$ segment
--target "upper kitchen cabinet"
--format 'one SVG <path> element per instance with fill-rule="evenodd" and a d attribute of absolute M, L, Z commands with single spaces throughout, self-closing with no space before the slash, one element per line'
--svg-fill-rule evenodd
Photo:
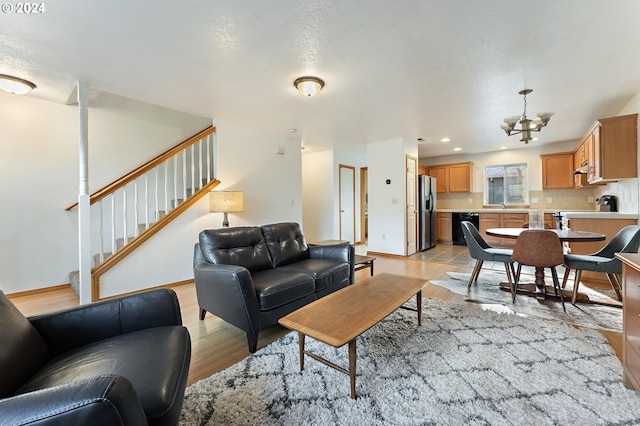
<path fill-rule="evenodd" d="M 587 182 L 594 183 L 612 181 L 637 177 L 637 113 L 621 116 L 597 120 L 585 135 L 581 143 L 587 152 Z"/>
<path fill-rule="evenodd" d="M 545 155 L 541 155 L 542 165 L 542 171 L 543 189 L 553 189 L 574 188 L 574 154 L 570 152 L 566 153 L 558 153 Z"/>
<path fill-rule="evenodd" d="M 432 177 L 436 178 L 437 193 L 471 192 L 472 191 L 472 182 L 471 178 L 472 174 L 472 162 L 466 162 L 464 163 L 445 164 L 441 165 L 429 166 L 427 170 L 427 174 Z"/>

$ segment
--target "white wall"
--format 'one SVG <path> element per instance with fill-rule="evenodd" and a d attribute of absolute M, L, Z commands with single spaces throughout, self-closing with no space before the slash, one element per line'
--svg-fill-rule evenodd
<path fill-rule="evenodd" d="M 11 293 L 69 283 L 68 273 L 78 269 L 77 211 L 66 212 L 65 208 L 77 200 L 78 188 L 78 107 L 62 105 L 33 98 L 8 94 L 0 92 L 0 175 L 2 184 L 0 192 L 4 205 L 0 212 L 0 290 Z M 95 190 L 136 166 L 210 125 L 210 120 L 103 93 L 91 102 L 89 110 L 89 153 L 90 191 Z"/>
<path fill-rule="evenodd" d="M 369 200 L 369 224 L 368 251 L 399 255 L 405 255 L 406 247 L 405 222 L 406 168 L 405 163 L 407 154 L 417 157 L 417 143 L 413 143 L 406 139 L 399 138 L 391 140 L 368 144 L 367 149 L 368 182 Z M 385 182 L 390 179 L 389 185 Z"/>
<path fill-rule="evenodd" d="M 77 230 L 76 212 L 64 210 L 78 198 L 78 111 L 76 106 L 65 106 L 28 97 L 9 95 L 2 92 L 0 96 L 0 174 L 2 178 L 1 195 L 6 204 L 0 213 L 0 287 L 6 294 L 69 283 L 68 273 L 78 269 Z M 218 188 L 245 191 L 244 212 L 229 215 L 231 226 L 254 225 L 284 221 L 302 222 L 301 158 L 299 143 L 255 129 L 247 124 L 218 119 L 216 123 L 218 134 L 218 177 L 222 182 Z M 90 190 L 94 190 L 210 125 L 211 120 L 103 93 L 89 105 Z M 201 229 L 221 227 L 223 214 L 208 212 L 208 199 L 204 198 L 104 276 L 102 296 L 185 280 L 192 278 L 193 246 Z M 285 148 L 285 155 L 274 154 L 277 147 Z"/>
<path fill-rule="evenodd" d="M 300 145 L 298 141 L 283 139 L 276 135 L 268 135 L 262 130 L 252 128 L 246 124 L 219 119 L 215 123 L 218 135 L 218 178 L 222 183 L 214 190 L 231 190 L 244 192 L 244 212 L 229 214 L 230 226 L 251 226 L 290 221 L 302 223 L 302 182 Z M 205 197 L 102 277 L 101 284 L 101 297 L 137 290 L 193 278 L 193 247 L 201 230 L 222 228 L 223 214 L 208 212 L 208 197 Z M 284 148 L 284 155 L 276 154 L 276 148 Z"/>
<path fill-rule="evenodd" d="M 366 166 L 366 150 L 347 150 L 336 149 L 316 153 L 302 154 L 303 186 L 303 218 L 305 238 L 309 242 L 331 239 L 340 239 L 339 165 L 343 165 L 355 167 L 355 208 L 356 230 L 355 237 L 357 241 L 361 241 L 360 216 L 360 168 Z"/>
<path fill-rule="evenodd" d="M 303 231 L 308 242 L 339 238 L 334 233 L 334 217 L 335 179 L 333 171 L 333 150 L 319 152 L 302 155 L 302 182 L 303 204 Z"/>

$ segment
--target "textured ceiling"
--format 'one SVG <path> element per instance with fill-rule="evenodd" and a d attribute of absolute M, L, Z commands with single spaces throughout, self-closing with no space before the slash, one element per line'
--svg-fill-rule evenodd
<path fill-rule="evenodd" d="M 240 120 L 290 138 L 293 127 L 310 152 L 337 147 L 350 148 L 397 137 L 422 138 L 420 157 L 452 154 L 456 145 L 469 153 L 524 147 L 517 136 L 507 137 L 499 127 L 505 117 L 521 114 L 523 105 L 518 91 L 526 87 L 535 90 L 528 97 L 529 118 L 537 112 L 555 111 L 554 117 L 532 145 L 578 139 L 596 118 L 615 115 L 640 89 L 640 0 L 478 0 L 347 0 L 300 1 L 226 0 L 147 1 L 66 0 L 46 2 L 44 14 L 0 13 L 0 72 L 32 80 L 38 87 L 29 96 L 65 103 L 72 99 L 77 80 L 97 89 L 207 117 Z M 301 75 L 316 75 L 327 82 L 320 96 L 303 98 L 293 86 L 293 81 Z M 451 143 L 440 143 L 442 137 L 451 138 Z"/>

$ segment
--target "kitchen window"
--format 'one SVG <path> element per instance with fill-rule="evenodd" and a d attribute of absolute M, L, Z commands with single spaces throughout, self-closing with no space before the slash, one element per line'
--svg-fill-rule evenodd
<path fill-rule="evenodd" d="M 527 163 L 523 164 L 497 165 L 485 167 L 484 190 L 484 205 L 490 205 L 515 206 L 523 206 L 528 205 L 527 165 Z"/>

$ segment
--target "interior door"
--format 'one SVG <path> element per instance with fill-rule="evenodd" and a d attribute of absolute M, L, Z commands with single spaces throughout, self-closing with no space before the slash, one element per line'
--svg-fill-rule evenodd
<path fill-rule="evenodd" d="M 411 255 L 416 253 L 417 249 L 417 204 L 416 200 L 417 194 L 417 158 L 407 155 L 406 159 L 406 234 L 407 248 L 406 255 Z"/>
<path fill-rule="evenodd" d="M 355 167 L 340 164 L 339 167 L 339 200 L 340 222 L 340 240 L 347 240 L 353 243 L 355 242 Z"/>

